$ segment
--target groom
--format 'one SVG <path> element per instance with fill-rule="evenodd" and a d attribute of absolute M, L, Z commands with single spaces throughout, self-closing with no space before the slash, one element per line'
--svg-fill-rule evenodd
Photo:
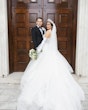
<path fill-rule="evenodd" d="M 43 35 L 44 35 L 46 31 L 44 27 L 42 27 L 43 23 L 43 18 L 39 17 L 36 19 L 36 26 L 32 28 L 31 32 L 32 34 L 32 40 L 34 45 L 34 49 L 36 49 L 42 41 L 43 39 Z"/>

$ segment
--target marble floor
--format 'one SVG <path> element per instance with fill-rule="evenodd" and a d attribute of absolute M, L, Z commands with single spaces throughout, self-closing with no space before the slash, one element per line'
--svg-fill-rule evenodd
<path fill-rule="evenodd" d="M 20 92 L 19 87 L 21 77 L 23 73 L 14 73 L 10 74 L 7 78 L 0 78 L 0 110 L 16 110 L 17 98 Z M 73 75 L 73 76 L 78 83 L 80 84 L 83 89 L 85 93 L 86 99 L 84 102 L 82 102 L 84 110 L 88 110 L 88 78 L 86 77 L 78 77 L 75 75 Z"/>

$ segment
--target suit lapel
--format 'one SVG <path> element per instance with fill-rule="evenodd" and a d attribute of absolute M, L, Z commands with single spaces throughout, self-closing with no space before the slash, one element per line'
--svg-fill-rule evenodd
<path fill-rule="evenodd" d="M 36 26 L 36 28 L 39 32 L 41 35 L 42 37 L 42 34 L 39 28 Z"/>

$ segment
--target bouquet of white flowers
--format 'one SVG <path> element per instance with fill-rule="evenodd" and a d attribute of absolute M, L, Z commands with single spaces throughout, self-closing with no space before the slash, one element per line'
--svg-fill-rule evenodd
<path fill-rule="evenodd" d="M 30 51 L 29 49 L 29 56 L 32 60 L 36 60 L 38 56 L 37 51 L 35 49 L 31 49 Z"/>

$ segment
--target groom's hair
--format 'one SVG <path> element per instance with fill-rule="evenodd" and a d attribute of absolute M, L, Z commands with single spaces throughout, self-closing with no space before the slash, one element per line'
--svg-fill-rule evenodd
<path fill-rule="evenodd" d="M 38 17 L 37 16 L 36 21 L 39 19 L 41 19 L 43 22 L 43 18 L 42 17 Z"/>

